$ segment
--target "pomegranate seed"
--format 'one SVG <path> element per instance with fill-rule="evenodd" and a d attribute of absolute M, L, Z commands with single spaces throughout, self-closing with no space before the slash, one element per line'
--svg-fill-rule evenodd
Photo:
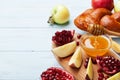
<path fill-rule="evenodd" d="M 78 41 L 76 42 L 77 46 L 79 46 L 79 42 Z"/>
<path fill-rule="evenodd" d="M 85 80 L 90 80 L 90 79 L 88 75 L 88 73 L 85 78 Z"/>
<path fill-rule="evenodd" d="M 102 68 L 100 68 L 96 71 L 99 73 L 103 72 Z"/>
<path fill-rule="evenodd" d="M 84 66 L 86 69 L 88 65 L 89 58 L 86 58 Z"/>
<path fill-rule="evenodd" d="M 97 64 L 96 59 L 92 59 L 92 63 L 95 64 Z"/>
<path fill-rule="evenodd" d="M 105 79 L 105 80 L 110 77 L 108 75 L 104 77 Z"/>
<path fill-rule="evenodd" d="M 80 33 L 78 36 L 77 34 L 77 38 L 80 39 L 81 37 Z"/>
<path fill-rule="evenodd" d="M 103 80 L 103 78 L 102 77 L 98 77 L 98 80 Z"/>
<path fill-rule="evenodd" d="M 87 68 L 88 63 L 86 63 L 85 62 L 84 67 Z"/>
<path fill-rule="evenodd" d="M 98 73 L 99 77 L 100 77 L 104 78 L 104 74 L 102 73 Z"/>

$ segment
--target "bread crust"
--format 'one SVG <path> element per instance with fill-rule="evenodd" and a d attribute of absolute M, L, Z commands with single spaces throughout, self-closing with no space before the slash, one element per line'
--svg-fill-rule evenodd
<path fill-rule="evenodd" d="M 115 15 L 113 14 L 114 15 L 109 16 L 111 15 L 106 15 L 101 19 L 100 24 L 106 28 L 112 31 L 119 32 L 120 32 L 120 21 L 119 23 L 120 19 L 120 15 L 118 16 L 117 14 L 117 17 L 115 13 Z"/>
<path fill-rule="evenodd" d="M 108 29 L 112 31 L 119 32 L 120 32 L 120 12 L 114 13 L 110 13 L 112 12 L 104 8 L 98 8 L 96 9 L 88 9 L 81 14 L 75 18 L 74 23 L 76 26 L 77 27 L 82 30 L 87 31 L 87 28 L 89 24 L 98 24 L 103 26 Z"/>

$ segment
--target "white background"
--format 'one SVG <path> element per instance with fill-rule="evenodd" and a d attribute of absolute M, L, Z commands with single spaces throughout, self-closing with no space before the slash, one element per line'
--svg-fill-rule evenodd
<path fill-rule="evenodd" d="M 91 8 L 91 0 L 0 0 L 0 80 L 39 80 L 40 74 L 49 67 L 56 66 L 60 67 L 56 60 L 55 59 L 51 51 L 51 39 L 54 34 L 56 31 L 60 31 L 64 29 L 75 29 L 77 32 L 82 33 L 84 33 L 77 28 L 76 28 L 73 22 L 74 18 L 76 17 L 85 10 L 89 8 Z M 69 24 L 65 25 L 56 25 L 50 26 L 47 22 L 49 15 L 50 17 L 51 10 L 53 6 L 57 5 L 58 4 L 63 4 L 67 6 L 70 12 L 70 19 Z M 119 42 L 120 39 L 114 39 Z"/>

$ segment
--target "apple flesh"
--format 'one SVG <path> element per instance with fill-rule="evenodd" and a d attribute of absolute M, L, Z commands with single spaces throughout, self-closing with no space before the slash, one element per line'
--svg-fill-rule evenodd
<path fill-rule="evenodd" d="M 73 40 L 73 42 L 68 43 L 64 45 L 57 47 L 52 49 L 52 52 L 57 56 L 63 58 L 73 54 L 75 50 L 77 45 L 75 40 L 74 42 Z"/>
<path fill-rule="evenodd" d="M 105 8 L 111 11 L 112 11 L 112 10 L 114 7 L 114 1 L 112 0 L 92 0 L 92 6 L 94 9 L 99 8 Z"/>
<path fill-rule="evenodd" d="M 76 68 L 79 68 L 81 66 L 82 62 L 82 55 L 80 47 L 78 47 L 75 52 L 72 56 L 69 62 L 69 66 Z"/>
<path fill-rule="evenodd" d="M 115 41 L 112 40 L 112 48 L 115 52 L 120 53 L 120 44 Z"/>
<path fill-rule="evenodd" d="M 88 63 L 86 75 L 88 75 L 89 79 L 92 80 L 93 80 L 93 66 L 91 57 L 90 56 Z"/>
<path fill-rule="evenodd" d="M 117 73 L 106 80 L 120 80 L 120 72 Z"/>
<path fill-rule="evenodd" d="M 120 12 L 120 0 L 114 5 L 114 11 L 116 12 Z"/>
<path fill-rule="evenodd" d="M 58 5 L 54 7 L 53 7 L 52 11 L 52 15 L 49 19 L 48 23 L 52 23 L 51 24 L 55 23 L 60 24 L 64 24 L 69 21 L 70 14 L 68 8 L 66 6 L 62 5 Z"/>

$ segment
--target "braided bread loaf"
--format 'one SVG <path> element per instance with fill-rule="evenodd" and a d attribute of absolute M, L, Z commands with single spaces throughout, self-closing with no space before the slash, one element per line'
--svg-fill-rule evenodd
<path fill-rule="evenodd" d="M 82 30 L 87 31 L 87 26 L 88 28 L 89 24 L 98 24 L 104 26 L 106 29 L 117 32 L 120 32 L 120 12 L 116 13 L 113 13 L 112 15 L 111 11 L 108 10 L 104 8 L 99 8 L 95 9 L 88 9 L 77 17 L 75 18 L 74 23 L 76 26 L 77 27 Z"/>
<path fill-rule="evenodd" d="M 120 32 L 120 12 L 116 13 L 115 13 L 111 15 L 106 15 L 103 17 L 102 18 L 100 22 L 100 24 L 104 26 L 106 28 L 112 31 L 119 32 Z"/>

